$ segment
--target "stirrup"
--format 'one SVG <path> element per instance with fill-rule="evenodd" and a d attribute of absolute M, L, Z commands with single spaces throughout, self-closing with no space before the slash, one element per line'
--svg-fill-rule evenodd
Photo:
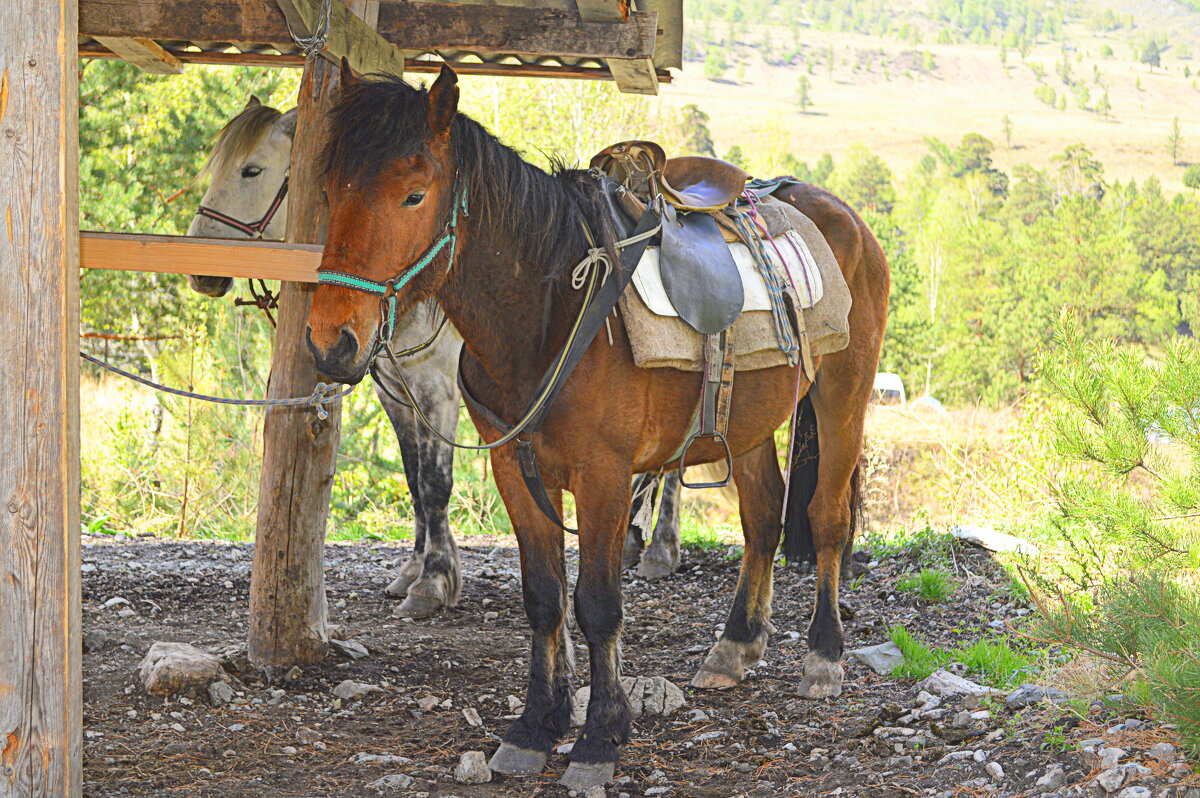
<path fill-rule="evenodd" d="M 689 436 L 683 446 L 679 456 L 678 470 L 681 486 L 690 489 L 722 488 L 728 485 L 732 477 L 732 456 L 725 435 L 719 432 L 704 433 L 699 431 Z M 691 445 L 698 439 L 718 439 L 724 449 L 727 472 L 723 480 L 709 483 L 690 483 L 685 480 L 686 454 Z"/>

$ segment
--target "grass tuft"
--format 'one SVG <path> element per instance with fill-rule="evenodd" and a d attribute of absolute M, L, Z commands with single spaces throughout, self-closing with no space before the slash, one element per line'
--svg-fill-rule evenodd
<path fill-rule="evenodd" d="M 936 603 L 944 601 L 952 595 L 955 589 L 955 585 L 946 573 L 940 570 L 932 568 L 924 568 L 918 573 L 903 577 L 897 580 L 896 587 L 899 591 L 917 596 L 923 600 Z"/>

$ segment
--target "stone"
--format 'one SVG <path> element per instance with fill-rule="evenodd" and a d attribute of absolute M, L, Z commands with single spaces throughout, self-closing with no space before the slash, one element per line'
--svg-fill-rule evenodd
<path fill-rule="evenodd" d="M 918 688 L 945 699 L 952 696 L 970 696 L 981 697 L 996 691 L 968 680 L 940 668 L 919 684 Z"/>
<path fill-rule="evenodd" d="M 1109 793 L 1113 792 L 1120 788 L 1125 779 L 1125 772 L 1123 768 L 1118 768 L 1114 767 L 1104 771 L 1096 777 L 1096 783 L 1104 792 Z"/>
<path fill-rule="evenodd" d="M 1145 786 L 1135 785 L 1123 789 L 1117 794 L 1117 798 L 1152 798 L 1153 793 L 1151 789 Z"/>
<path fill-rule="evenodd" d="M 324 735 L 320 732 L 304 725 L 296 730 L 296 737 L 297 741 L 304 745 L 312 745 L 322 740 Z"/>
<path fill-rule="evenodd" d="M 1037 557 L 1040 553 L 1039 547 L 1030 542 L 983 525 L 966 524 L 953 527 L 950 532 L 952 536 L 968 543 L 999 553 L 1013 553 L 1033 557 Z"/>
<path fill-rule="evenodd" d="M 1177 748 L 1172 744 L 1168 742 L 1162 742 L 1152 745 L 1146 752 L 1149 757 L 1160 759 L 1165 759 L 1173 757 L 1177 754 Z"/>
<path fill-rule="evenodd" d="M 140 664 L 139 673 L 144 686 L 148 693 L 155 695 L 171 695 L 183 693 L 203 693 L 211 682 L 224 679 L 224 672 L 219 659 L 215 656 L 188 644 L 159 641 L 153 644 Z"/>
<path fill-rule="evenodd" d="M 1037 779 L 1036 786 L 1047 792 L 1055 792 L 1063 788 L 1066 784 L 1067 779 L 1064 768 L 1060 765 L 1051 765 L 1047 769 L 1044 775 Z"/>
<path fill-rule="evenodd" d="M 893 641 L 888 641 L 877 645 L 856 649 L 847 653 L 847 659 L 852 662 L 856 662 L 870 668 L 877 674 L 886 675 L 904 659 L 903 653 Z"/>
<path fill-rule="evenodd" d="M 994 783 L 1003 780 L 1005 774 L 1003 768 L 999 763 L 993 761 L 986 764 L 985 767 L 985 771 Z"/>
<path fill-rule="evenodd" d="M 438 706 L 439 701 L 436 697 L 430 696 L 425 696 L 417 701 L 418 708 L 424 712 L 429 712 Z"/>
<path fill-rule="evenodd" d="M 459 763 L 454 772 L 454 780 L 461 784 L 481 784 L 490 782 L 492 778 L 492 773 L 488 765 L 484 753 L 480 751 L 469 751 L 462 754 Z"/>
<path fill-rule="evenodd" d="M 359 700 L 372 693 L 377 692 L 382 692 L 382 688 L 375 686 L 347 679 L 338 684 L 333 690 L 334 695 L 345 700 Z"/>
<path fill-rule="evenodd" d="M 365 646 L 353 640 L 341 640 L 331 638 L 329 641 L 330 645 L 349 658 L 355 660 L 367 657 L 369 653 Z"/>
<path fill-rule="evenodd" d="M 349 760 L 351 764 L 374 764 L 398 766 L 410 766 L 414 764 L 413 760 L 405 757 L 388 754 L 375 754 L 364 752 L 358 752 Z"/>
<path fill-rule="evenodd" d="M 103 630 L 97 629 L 86 632 L 82 635 L 82 645 L 84 653 L 94 653 L 102 650 L 111 643 L 108 634 Z"/>
<path fill-rule="evenodd" d="M 231 685 L 224 681 L 217 681 L 210 684 L 207 689 L 207 693 L 211 704 L 215 707 L 223 706 L 231 702 L 234 697 L 234 691 Z"/>
<path fill-rule="evenodd" d="M 1009 709 L 1015 711 L 1039 703 L 1047 699 L 1055 703 L 1061 703 L 1067 700 L 1067 696 L 1055 688 L 1029 684 L 1022 684 L 1005 698 L 1005 704 Z"/>
<path fill-rule="evenodd" d="M 1115 767 L 1124 756 L 1126 756 L 1126 751 L 1117 747 L 1106 747 L 1100 754 L 1100 767 L 1104 769 L 1109 769 Z"/>
<path fill-rule="evenodd" d="M 622 677 L 621 684 L 629 698 L 633 718 L 658 715 L 665 716 L 672 714 L 686 703 L 686 696 L 680 688 L 662 676 L 646 677 Z M 582 726 L 586 718 L 587 705 L 590 699 L 590 686 L 585 686 L 578 689 L 573 699 L 571 720 L 572 726 Z"/>
<path fill-rule="evenodd" d="M 122 638 L 122 643 L 129 646 L 136 651 L 141 652 L 147 651 L 149 645 L 136 631 L 130 630 L 125 632 Z"/>
<path fill-rule="evenodd" d="M 298 749 L 293 746 L 286 746 L 282 749 L 282 753 L 287 756 L 293 756 L 298 753 Z"/>
<path fill-rule="evenodd" d="M 369 788 L 381 792 L 389 792 L 405 790 L 412 786 L 416 780 L 405 774 L 390 774 L 365 785 Z"/>
<path fill-rule="evenodd" d="M 583 794 L 583 798 L 606 798 L 607 794 L 604 785 L 594 785 L 586 790 Z"/>
<path fill-rule="evenodd" d="M 467 707 L 461 710 L 467 724 L 473 727 L 478 727 L 482 726 L 482 720 L 477 710 L 472 707 Z"/>

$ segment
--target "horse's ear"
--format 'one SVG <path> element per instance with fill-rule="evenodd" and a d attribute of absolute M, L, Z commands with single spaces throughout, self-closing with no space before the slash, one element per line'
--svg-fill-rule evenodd
<path fill-rule="evenodd" d="M 262 105 L 261 101 L 255 96 L 251 95 L 248 100 L 244 109 L 244 110 L 248 110 L 252 108 L 257 107 Z"/>
<path fill-rule="evenodd" d="M 448 132 L 457 112 L 459 94 L 457 74 L 447 65 L 443 65 L 439 75 L 429 92 L 429 123 L 434 135 L 444 134 Z"/>
<path fill-rule="evenodd" d="M 357 84 L 359 80 L 351 67 L 347 58 L 344 55 L 340 60 L 340 79 L 341 85 L 344 90 Z"/>
<path fill-rule="evenodd" d="M 297 120 L 298 108 L 293 108 L 282 114 L 276 122 L 276 126 L 286 135 L 290 138 L 294 138 L 297 124 Z"/>

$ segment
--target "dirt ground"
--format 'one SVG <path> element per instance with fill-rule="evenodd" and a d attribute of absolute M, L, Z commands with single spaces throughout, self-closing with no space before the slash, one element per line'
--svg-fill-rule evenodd
<path fill-rule="evenodd" d="M 520 597 L 517 552 L 510 539 L 463 538 L 464 588 L 461 605 L 427 621 L 392 618 L 395 603 L 381 593 L 405 548 L 333 544 L 326 549 L 330 617 L 340 635 L 363 644 L 370 654 L 360 660 L 337 656 L 269 685 L 245 665 L 238 648 L 245 638 L 252 547 L 220 543 L 128 541 L 88 538 L 83 555 L 85 748 L 85 796 L 375 796 L 388 789 L 367 786 L 390 773 L 416 780 L 396 793 L 411 796 L 566 796 L 556 782 L 567 763 L 557 754 L 544 775 L 475 785 L 456 784 L 452 775 L 462 753 L 478 749 L 490 757 L 523 697 L 528 639 Z M 948 699 L 941 719 L 912 719 L 918 688 L 847 663 L 845 693 L 838 699 L 813 703 L 796 697 L 814 578 L 794 567 L 777 570 L 774 635 L 764 661 L 743 685 L 726 693 L 685 690 L 728 609 L 737 572 L 736 550 L 685 551 L 682 571 L 662 582 L 650 583 L 626 576 L 625 674 L 667 677 L 687 692 L 687 703 L 672 715 L 638 720 L 608 796 L 849 796 L 1097 794 L 1100 766 L 1080 746 L 1090 737 L 1124 749 L 1123 763 L 1142 763 L 1123 783 L 1154 789 L 1124 795 L 1197 797 L 1182 766 L 1137 754 L 1172 735 L 1152 719 L 1093 707 L 1081 716 L 1044 704 L 1013 713 L 1001 701 L 960 727 L 950 723 L 962 699 Z M 1008 596 L 1002 571 L 985 552 L 970 549 L 956 555 L 958 589 L 946 603 L 926 605 L 893 590 L 893 582 L 913 564 L 891 559 L 872 564 L 842 593 L 848 649 L 883 642 L 888 626 L 899 622 L 931 644 L 958 645 L 978 639 L 997 621 L 1018 622 L 1027 611 Z M 147 696 L 136 669 L 151 641 L 183 641 L 228 657 L 237 697 L 228 705 Z M 358 702 L 337 700 L 331 690 L 346 678 L 383 688 Z M 389 764 L 353 763 L 359 752 L 407 757 Z M 1035 785 L 1056 764 L 1063 766 L 1064 785 Z M 575 686 L 586 683 L 586 652 L 575 629 L 581 670 Z M 439 704 L 423 712 L 418 702 L 432 696 Z M 467 721 L 477 711 L 481 726 Z"/>

